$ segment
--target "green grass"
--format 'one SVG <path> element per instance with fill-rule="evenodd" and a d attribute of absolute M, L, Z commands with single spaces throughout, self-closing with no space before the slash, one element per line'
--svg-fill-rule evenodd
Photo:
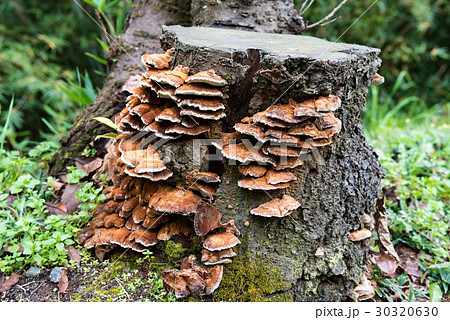
<path fill-rule="evenodd" d="M 448 292 L 450 281 L 450 267 L 448 263 L 450 244 L 449 230 L 450 220 L 450 111 L 450 103 L 444 102 L 428 109 L 419 97 L 398 98 L 404 90 L 414 86 L 406 73 L 401 72 L 392 91 L 381 94 L 378 87 L 371 87 L 368 103 L 363 119 L 370 144 L 374 147 L 387 173 L 383 186 L 387 197 L 386 205 L 390 220 L 390 228 L 392 232 L 394 243 L 403 242 L 416 250 L 426 254 L 420 264 L 424 275 L 437 284 L 444 292 Z M 379 285 L 387 287 L 386 280 L 380 280 Z"/>

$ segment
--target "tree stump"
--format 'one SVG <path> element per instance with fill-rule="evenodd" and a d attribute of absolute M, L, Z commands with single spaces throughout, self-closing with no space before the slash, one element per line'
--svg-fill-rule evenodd
<path fill-rule="evenodd" d="M 318 149 L 310 155 L 303 165 L 291 170 L 298 178 L 288 189 L 266 192 L 239 188 L 237 182 L 241 177 L 236 166 L 223 161 L 220 166 L 221 182 L 213 204 L 223 215 L 225 221 L 233 218 L 242 234 L 238 255 L 241 259 L 226 266 L 222 283 L 215 295 L 218 300 L 236 300 L 243 299 L 236 283 L 236 277 L 242 277 L 243 287 L 258 293 L 257 299 L 308 301 L 342 301 L 354 299 L 353 288 L 359 283 L 367 262 L 369 240 L 353 242 L 349 239 L 350 233 L 364 227 L 364 214 L 371 215 L 374 210 L 374 203 L 379 194 L 384 171 L 375 153 L 366 141 L 360 115 L 371 80 L 380 65 L 379 50 L 363 46 L 329 42 L 312 37 L 274 34 L 267 34 L 214 28 L 169 26 L 163 28 L 162 49 L 176 48 L 173 65 L 189 66 L 191 73 L 212 69 L 227 80 L 229 88 L 226 109 L 227 117 L 221 120 L 221 127 L 212 131 L 232 132 L 234 124 L 274 104 L 285 104 L 291 99 L 299 102 L 332 94 L 342 99 L 342 106 L 333 113 L 342 121 L 342 130 L 333 139 L 332 144 Z M 300 202 L 301 207 L 285 218 L 268 218 L 251 215 L 249 210 L 286 193 Z M 252 269 L 256 274 L 250 275 Z"/>

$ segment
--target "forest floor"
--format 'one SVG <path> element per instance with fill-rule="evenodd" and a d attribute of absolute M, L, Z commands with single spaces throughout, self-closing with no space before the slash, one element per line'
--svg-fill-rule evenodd
<path fill-rule="evenodd" d="M 130 252 L 123 253 L 122 249 L 111 253 L 110 258 L 101 262 L 90 254 L 88 250 L 84 249 L 79 251 L 82 257 L 77 266 L 62 268 L 67 276 L 66 289 L 60 293 L 60 283 L 55 283 L 50 280 L 50 275 L 52 268 L 42 268 L 39 274 L 34 277 L 28 277 L 21 275 L 16 285 L 6 292 L 0 294 L 0 301 L 11 302 L 66 302 L 71 301 L 75 302 L 88 301 L 98 302 L 135 301 L 174 301 L 175 299 L 172 295 L 164 290 L 160 274 L 161 268 L 157 267 L 150 259 L 143 258 L 141 254 Z"/>
<path fill-rule="evenodd" d="M 110 253 L 104 261 L 100 262 L 89 250 L 80 248 L 81 260 L 77 262 L 80 266 L 72 265 L 63 269 L 68 278 L 67 287 L 64 292 L 60 292 L 60 284 L 52 282 L 50 278 L 51 268 L 42 268 L 39 274 L 34 277 L 26 277 L 23 273 L 20 277 L 18 282 L 9 290 L 0 294 L 0 301 L 7 302 L 128 302 L 137 301 L 158 302 L 176 301 L 175 297 L 164 290 L 160 273 L 165 264 L 161 264 L 151 261 L 151 255 L 143 258 L 141 254 L 133 252 L 124 252 L 124 249 L 118 249 Z M 394 301 L 403 301 L 403 296 L 397 292 L 402 291 L 407 297 L 411 294 L 410 290 L 413 289 L 416 301 L 423 302 L 429 301 L 429 296 L 419 294 L 427 291 L 427 279 L 422 274 L 417 263 L 420 259 L 420 253 L 405 245 L 401 244 L 395 247 L 401 261 L 395 273 L 390 275 L 385 279 L 378 280 L 396 279 L 385 284 L 395 288 L 390 298 Z M 373 302 L 388 301 L 387 296 L 376 296 L 364 302 Z M 450 294 L 445 294 L 441 301 L 445 302 L 450 301 Z M 211 301 L 211 297 L 204 297 L 202 301 Z M 401 281 L 402 276 L 405 281 Z"/>

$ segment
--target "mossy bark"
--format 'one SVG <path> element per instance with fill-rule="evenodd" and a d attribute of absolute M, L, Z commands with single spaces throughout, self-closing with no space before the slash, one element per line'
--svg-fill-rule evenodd
<path fill-rule="evenodd" d="M 246 116 L 265 109 L 275 102 L 286 103 L 290 98 L 299 101 L 331 94 L 339 96 L 342 100 L 342 107 L 334 113 L 342 121 L 343 127 L 330 146 L 321 148 L 312 154 L 304 165 L 294 170 L 298 178 L 288 189 L 274 192 L 250 191 L 238 187 L 237 182 L 241 177 L 235 166 L 224 163 L 221 174 L 222 182 L 215 196 L 214 206 L 224 215 L 224 220 L 234 219 L 245 240 L 238 253 L 251 259 L 238 265 L 244 268 L 255 268 L 255 264 L 262 264 L 267 272 L 262 277 L 272 274 L 282 275 L 280 281 L 271 284 L 271 291 L 261 290 L 265 294 L 254 298 L 261 299 L 280 298 L 298 301 L 337 301 L 353 299 L 353 289 L 359 282 L 368 257 L 368 243 L 354 243 L 349 240 L 349 233 L 362 227 L 362 214 L 370 214 L 381 187 L 381 181 L 384 171 L 371 147 L 366 142 L 360 117 L 370 81 L 380 64 L 378 50 L 357 45 L 335 44 L 310 37 L 253 33 L 205 28 L 185 28 L 174 26 L 163 28 L 162 45 L 164 49 L 171 47 L 176 48 L 175 63 L 189 66 L 192 72 L 213 68 L 228 79 L 227 117 L 222 123 L 221 131 L 233 131 L 232 126 Z M 251 216 L 249 210 L 285 193 L 289 194 L 301 202 L 302 207 L 283 219 Z M 224 292 L 234 290 L 225 283 L 216 294 L 219 299 L 225 298 Z M 318 257 L 314 255 L 319 246 L 324 250 L 324 255 Z M 249 222 L 248 228 L 243 225 L 245 221 Z M 234 270 L 233 265 L 227 270 Z"/>

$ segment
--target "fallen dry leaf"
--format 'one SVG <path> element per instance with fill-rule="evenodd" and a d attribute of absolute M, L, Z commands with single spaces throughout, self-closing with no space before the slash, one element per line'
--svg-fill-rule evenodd
<path fill-rule="evenodd" d="M 398 255 L 400 259 L 400 268 L 404 271 L 401 271 L 402 274 L 405 270 L 409 276 L 413 277 L 414 282 L 421 279 L 422 275 L 419 265 L 417 261 L 420 260 L 420 253 L 418 253 L 408 246 L 404 244 L 400 244 L 395 248 Z"/>
<path fill-rule="evenodd" d="M 384 195 L 377 200 L 376 204 L 376 208 L 374 216 L 375 220 L 375 228 L 377 232 L 378 236 L 377 244 L 380 250 L 380 257 L 376 258 L 377 265 L 378 265 L 382 272 L 389 274 L 394 273 L 398 266 L 400 260 L 390 239 L 390 233 L 388 225 L 388 220 L 386 211 L 384 203 L 385 200 Z"/>
<path fill-rule="evenodd" d="M 11 205 L 19 198 L 15 195 L 10 195 L 12 194 L 8 195 L 6 199 L 7 203 L 7 206 L 9 207 L 13 206 Z"/>
<path fill-rule="evenodd" d="M 422 274 L 420 270 L 419 264 L 415 261 L 407 261 L 405 262 L 405 266 L 404 268 L 406 272 L 407 270 L 408 275 L 418 278 L 421 278 Z"/>
<path fill-rule="evenodd" d="M 0 292 L 5 292 L 11 289 L 19 280 L 19 274 L 15 273 L 8 278 L 8 279 L 3 281 L 3 283 L 0 288 Z"/>
<path fill-rule="evenodd" d="M 68 250 L 68 254 L 69 260 L 72 260 L 76 262 L 76 266 L 79 268 L 80 267 L 81 259 L 81 255 L 80 253 L 81 251 L 77 249 L 72 245 L 70 245 L 67 250 Z"/>
<path fill-rule="evenodd" d="M 58 285 L 59 291 L 59 293 L 65 293 L 68 287 L 69 281 L 67 275 L 66 276 L 65 271 L 63 271 L 61 275 L 61 277 Z"/>
<path fill-rule="evenodd" d="M 80 188 L 78 184 L 68 184 L 64 189 L 63 193 L 61 197 L 61 201 L 65 206 L 67 210 L 67 214 L 71 214 L 75 212 L 77 209 L 80 203 L 81 203 L 76 196 L 75 191 L 78 191 Z"/>
<path fill-rule="evenodd" d="M 57 176 L 58 180 L 59 180 L 64 184 L 65 184 L 67 180 L 67 177 L 66 173 L 58 173 Z"/>
<path fill-rule="evenodd" d="M 57 180 L 55 180 L 52 185 L 52 189 L 55 191 L 57 191 L 61 189 L 64 185 L 65 184 Z"/>
<path fill-rule="evenodd" d="M 76 158 L 75 161 L 75 165 L 80 169 L 88 174 L 96 170 L 102 166 L 103 161 L 102 159 L 98 157 L 92 158 L 80 157 L 82 158 Z"/>
<path fill-rule="evenodd" d="M 4 281 L 4 276 L 3 272 L 0 271 L 0 287 L 1 287 Z"/>
<path fill-rule="evenodd" d="M 49 215 L 61 215 L 65 216 L 67 213 L 67 209 L 64 203 L 60 202 L 56 202 L 58 203 L 46 203 L 47 208 L 49 211 Z"/>
<path fill-rule="evenodd" d="M 103 262 L 106 253 L 110 252 L 112 248 L 95 247 L 95 256 L 101 261 L 99 262 Z"/>
<path fill-rule="evenodd" d="M 376 262 L 381 271 L 385 273 L 390 275 L 394 273 L 396 270 L 398 266 L 398 262 L 397 261 L 394 257 L 389 254 L 385 253 L 381 253 L 380 257 L 376 258 Z"/>

